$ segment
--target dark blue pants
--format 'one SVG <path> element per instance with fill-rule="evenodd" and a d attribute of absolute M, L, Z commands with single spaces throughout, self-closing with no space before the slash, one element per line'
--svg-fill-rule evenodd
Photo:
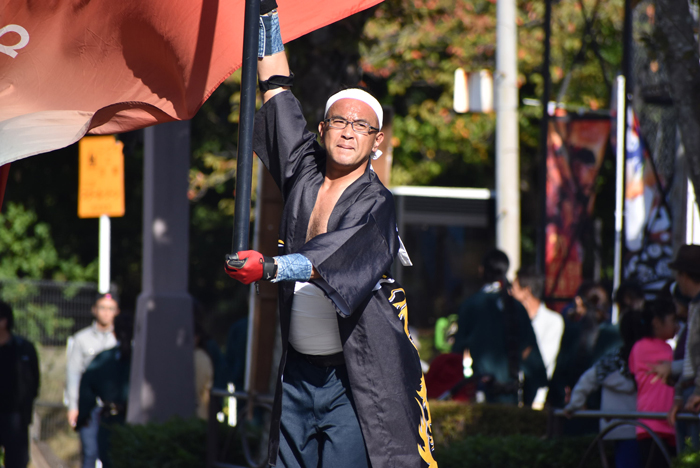
<path fill-rule="evenodd" d="M 279 455 L 277 467 L 292 468 L 370 468 L 363 437 L 354 406 L 345 366 L 327 367 L 319 367 L 309 363 L 301 355 L 290 349 L 283 377 L 283 396 Z"/>
<path fill-rule="evenodd" d="M 19 412 L 12 412 L 8 413 L 0 413 L 0 446 L 4 447 L 5 453 L 4 466 L 7 468 L 26 468 L 29 461 L 29 448 L 28 427 Z"/>
<path fill-rule="evenodd" d="M 81 448 L 82 468 L 95 468 L 99 455 L 98 440 L 99 422 L 101 407 L 97 406 L 91 411 L 90 418 L 86 425 L 80 428 L 79 432 L 81 443 Z"/>

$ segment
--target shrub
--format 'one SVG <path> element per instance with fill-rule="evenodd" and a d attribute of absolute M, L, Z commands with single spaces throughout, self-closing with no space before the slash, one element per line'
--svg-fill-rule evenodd
<path fill-rule="evenodd" d="M 459 441 L 454 441 L 446 446 L 436 447 L 435 456 L 440 468 L 510 468 L 517 467 L 540 468 L 566 468 L 577 467 L 594 437 L 544 439 L 530 435 L 513 435 L 498 437 L 477 435 L 467 437 Z M 596 449 L 589 457 L 585 467 L 590 468 L 602 466 L 598 452 Z"/>
<path fill-rule="evenodd" d="M 545 436 L 547 427 L 547 413 L 540 411 L 503 405 L 471 405 L 455 402 L 432 401 L 430 404 L 433 434 L 436 445 L 447 445 L 471 435 L 498 436 L 519 435 Z"/>
<path fill-rule="evenodd" d="M 204 468 L 206 464 L 207 422 L 197 418 L 185 419 L 175 417 L 165 423 L 151 423 L 143 425 L 127 425 L 114 427 L 111 436 L 111 452 L 113 468 Z M 241 465 L 246 465 L 242 449 L 242 442 L 239 432 L 240 422 L 238 427 L 230 427 L 225 423 L 219 424 L 217 461 Z M 262 447 L 257 443 L 266 439 L 267 432 L 262 430 L 254 423 L 248 427 L 249 441 L 253 456 L 263 457 L 267 451 L 267 446 Z"/>
<path fill-rule="evenodd" d="M 676 458 L 673 464 L 673 468 L 695 468 L 700 467 L 700 452 L 696 451 L 686 451 Z"/>
<path fill-rule="evenodd" d="M 164 423 L 151 423 L 143 425 L 131 425 L 117 426 L 113 428 L 111 442 L 111 454 L 114 468 L 191 468 L 206 467 L 206 440 L 207 426 L 206 422 L 195 418 L 186 420 L 179 418 L 174 418 Z"/>

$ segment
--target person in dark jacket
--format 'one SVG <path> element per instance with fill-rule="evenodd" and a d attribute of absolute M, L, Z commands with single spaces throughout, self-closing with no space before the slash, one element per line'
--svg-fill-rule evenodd
<path fill-rule="evenodd" d="M 131 357 L 131 345 L 133 334 L 133 319 L 131 314 L 123 313 L 114 318 L 114 332 L 117 342 L 117 346 L 101 352 L 90 363 L 81 378 L 79 390 L 78 414 L 76 430 L 88 424 L 96 406 L 98 397 L 102 401 L 103 405 L 99 415 L 100 424 L 97 437 L 100 459 L 104 468 L 112 467 L 110 452 L 110 442 L 111 428 L 117 424 L 125 424 L 129 390 L 129 381 Z"/>
<path fill-rule="evenodd" d="M 484 285 L 480 291 L 468 298 L 461 306 L 459 312 L 458 326 L 452 351 L 472 360 L 474 374 L 482 380 L 486 401 L 492 403 L 517 404 L 531 405 L 538 388 L 547 385 L 547 373 L 537 343 L 536 337 L 528 313 L 520 303 L 509 293 L 510 285 L 506 278 L 510 260 L 505 253 L 499 250 L 492 250 L 485 255 L 480 268 Z M 520 380 L 520 371 L 524 376 L 524 385 Z"/>
<path fill-rule="evenodd" d="M 40 381 L 39 367 L 36 349 L 33 344 L 26 339 L 12 333 L 14 321 L 14 316 L 11 306 L 4 302 L 0 301 L 0 444 L 4 449 L 4 468 L 25 468 L 29 461 L 29 441 L 28 428 L 32 420 L 33 404 L 38 394 Z"/>

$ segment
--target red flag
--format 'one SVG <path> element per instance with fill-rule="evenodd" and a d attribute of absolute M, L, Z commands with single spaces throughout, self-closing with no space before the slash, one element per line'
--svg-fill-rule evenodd
<path fill-rule="evenodd" d="M 168 121 L 190 119 L 215 89 L 240 66 L 242 59 L 244 0 L 60 0 L 32 2 L 25 0 L 5 0 L 0 17 L 0 159 L 0 165 L 25 157 L 61 148 L 73 143 L 86 134 L 108 134 L 124 132 Z M 349 2 L 332 2 L 316 0 L 278 0 L 282 33 L 286 42 L 377 4 L 382 0 L 353 0 Z"/>

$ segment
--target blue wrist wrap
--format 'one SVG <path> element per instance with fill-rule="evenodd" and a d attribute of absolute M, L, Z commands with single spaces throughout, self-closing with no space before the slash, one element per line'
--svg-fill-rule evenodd
<path fill-rule="evenodd" d="M 281 256 L 274 257 L 278 265 L 277 276 L 271 281 L 274 283 L 282 281 L 308 281 L 310 280 L 313 268 L 312 263 L 306 257 L 301 254 L 290 254 Z"/>

